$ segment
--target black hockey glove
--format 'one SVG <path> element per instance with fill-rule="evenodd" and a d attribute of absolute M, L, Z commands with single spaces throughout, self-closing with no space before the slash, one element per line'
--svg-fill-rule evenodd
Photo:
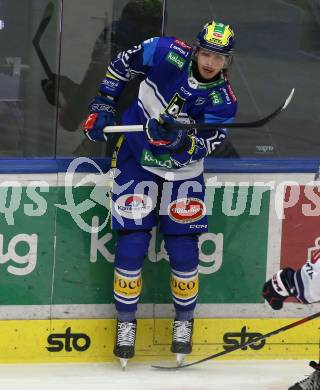
<path fill-rule="evenodd" d="M 295 271 L 290 268 L 285 268 L 279 271 L 269 280 L 264 284 L 262 294 L 264 298 L 274 310 L 278 310 L 282 309 L 284 300 L 290 296 L 296 296 L 296 290 L 294 282 L 294 277 Z"/>
<path fill-rule="evenodd" d="M 97 141 L 106 141 L 106 136 L 103 132 L 103 128 L 106 126 L 111 126 L 115 124 L 116 104 L 112 97 L 100 96 L 96 96 L 90 103 L 88 108 L 90 113 L 83 125 L 83 130 L 85 134 L 90 140 Z"/>
<path fill-rule="evenodd" d="M 177 122 L 169 115 L 165 114 L 161 114 L 159 120 L 152 118 L 147 121 L 146 128 L 146 134 L 148 142 L 153 145 L 158 146 L 164 146 L 169 149 L 175 151 L 181 149 L 183 149 L 185 145 L 188 146 L 190 142 L 187 132 L 182 130 L 169 130 L 165 128 L 165 124 L 172 124 Z"/>

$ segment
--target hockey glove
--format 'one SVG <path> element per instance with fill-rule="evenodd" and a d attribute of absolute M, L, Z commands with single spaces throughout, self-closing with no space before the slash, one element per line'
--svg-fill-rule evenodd
<path fill-rule="evenodd" d="M 188 144 L 186 141 L 184 148 L 181 150 L 174 151 L 171 155 L 171 160 L 175 167 L 180 168 L 189 164 L 194 161 L 199 160 L 203 158 L 207 155 L 207 149 L 204 140 L 195 136 L 188 136 Z"/>
<path fill-rule="evenodd" d="M 290 268 L 285 268 L 279 271 L 269 280 L 264 284 L 262 294 L 264 298 L 274 310 L 278 310 L 282 309 L 284 300 L 290 296 L 296 296 L 296 290 L 294 282 L 294 277 L 295 271 Z"/>
<path fill-rule="evenodd" d="M 95 141 L 99 141 L 101 142 L 106 141 L 107 137 L 103 132 L 103 128 L 106 126 L 111 126 L 115 124 L 116 103 L 111 98 L 102 96 L 96 96 L 90 103 L 88 108 L 90 113 L 83 125 L 83 130 L 85 134 L 90 140 Z"/>
<path fill-rule="evenodd" d="M 189 138 L 186 131 L 180 130 L 169 130 L 165 128 L 165 124 L 171 124 L 178 123 L 169 115 L 165 114 L 161 114 L 159 120 L 152 118 L 147 121 L 146 128 L 146 134 L 148 142 L 153 145 L 158 146 L 164 146 L 169 149 L 174 151 L 188 147 L 188 142 L 191 143 L 188 139 Z"/>

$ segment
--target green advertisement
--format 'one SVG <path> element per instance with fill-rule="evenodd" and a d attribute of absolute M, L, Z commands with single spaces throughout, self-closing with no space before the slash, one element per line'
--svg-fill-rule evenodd
<path fill-rule="evenodd" d="M 84 186 L 73 187 L 37 185 L 18 187 L 1 187 L 0 224 L 0 301 L 2 305 L 98 304 L 112 303 L 114 249 L 116 234 L 110 227 L 108 208 L 103 206 L 109 202 L 106 190 L 102 187 Z M 256 187 L 228 187 L 215 188 L 214 196 L 208 191 L 209 232 L 200 236 L 200 286 L 199 303 L 261 303 L 260 290 L 266 275 L 269 202 L 270 191 L 264 191 L 259 199 Z M 171 303 L 169 283 L 169 260 L 165 251 L 161 233 L 154 229 L 152 235 L 148 256 L 144 264 L 141 303 Z M 73 201 L 72 207 L 65 202 L 71 192 Z"/>

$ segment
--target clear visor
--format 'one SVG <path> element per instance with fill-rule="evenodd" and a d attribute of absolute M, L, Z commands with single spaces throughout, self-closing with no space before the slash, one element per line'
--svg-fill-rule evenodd
<path fill-rule="evenodd" d="M 231 65 L 232 59 L 232 55 L 229 55 L 223 54 L 219 52 L 211 50 L 209 50 L 200 46 L 197 46 L 194 55 L 195 53 L 195 58 L 200 48 L 202 52 L 207 53 L 214 56 L 214 59 L 217 64 L 221 66 L 224 69 Z"/>

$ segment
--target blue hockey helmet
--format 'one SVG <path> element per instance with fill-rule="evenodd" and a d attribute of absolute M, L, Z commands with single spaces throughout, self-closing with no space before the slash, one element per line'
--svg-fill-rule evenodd
<path fill-rule="evenodd" d="M 232 55 L 235 40 L 234 39 L 234 32 L 231 26 L 220 23 L 212 21 L 207 23 L 199 33 L 197 37 L 196 46 L 202 48 L 206 50 L 215 52 L 220 53 L 224 55 Z"/>

